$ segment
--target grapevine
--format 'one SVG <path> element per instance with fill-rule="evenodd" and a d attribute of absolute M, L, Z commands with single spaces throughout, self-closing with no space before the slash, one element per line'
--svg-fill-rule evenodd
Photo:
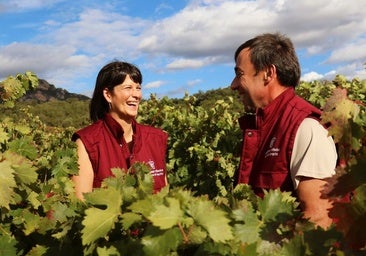
<path fill-rule="evenodd" d="M 26 118 L 18 120 L 7 118 L 0 123 L 0 255 L 216 255 L 366 255 L 366 177 L 365 173 L 366 161 L 366 88 L 364 80 L 354 79 L 350 81 L 339 75 L 333 81 L 303 82 L 297 90 L 299 94 L 323 110 L 322 121 L 336 142 L 340 159 L 335 176 L 329 179 L 329 185 L 323 192 L 337 200 L 329 214 L 339 221 L 326 230 L 316 227 L 303 217 L 296 200 L 288 193 L 277 190 L 267 190 L 263 198 L 258 198 L 248 185 L 232 186 L 239 159 L 240 141 L 240 130 L 237 124 L 238 112 L 233 111 L 232 106 L 235 99 L 229 96 L 215 102 L 211 109 L 199 105 L 196 97 L 186 95 L 181 104 L 168 98 L 159 99 L 153 95 L 141 104 L 139 122 L 160 127 L 169 133 L 169 152 L 167 158 L 169 185 L 157 194 L 152 193 L 152 180 L 145 165 L 137 163 L 129 170 L 113 169 L 114 176 L 104 180 L 101 187 L 85 195 L 85 202 L 76 198 L 70 177 L 78 172 L 75 145 L 70 139 L 75 128 L 50 127 L 23 108 Z M 29 72 L 8 78 L 0 83 L 0 103 L 11 109 L 17 104 L 17 99 L 37 86 L 37 76 Z"/>

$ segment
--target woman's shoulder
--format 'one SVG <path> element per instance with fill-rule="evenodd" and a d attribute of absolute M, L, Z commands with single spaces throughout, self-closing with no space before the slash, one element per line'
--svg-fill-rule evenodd
<path fill-rule="evenodd" d="M 73 134 L 72 139 L 73 140 L 75 141 L 77 138 L 82 137 L 90 137 L 90 136 L 94 137 L 100 132 L 103 125 L 103 121 L 101 120 L 99 120 L 89 125 L 78 130 Z"/>

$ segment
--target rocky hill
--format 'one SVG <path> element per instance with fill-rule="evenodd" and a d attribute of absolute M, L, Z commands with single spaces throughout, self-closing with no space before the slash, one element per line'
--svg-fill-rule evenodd
<path fill-rule="evenodd" d="M 57 100 L 62 100 L 60 101 L 66 100 L 72 98 L 76 98 L 80 100 L 87 100 L 90 98 L 86 96 L 79 94 L 71 93 L 64 89 L 58 88 L 57 88 L 53 85 L 48 83 L 47 81 L 43 79 L 39 79 L 39 84 L 37 88 L 35 90 L 29 91 L 23 97 L 18 100 L 22 102 L 26 101 L 30 101 L 40 103 Z"/>

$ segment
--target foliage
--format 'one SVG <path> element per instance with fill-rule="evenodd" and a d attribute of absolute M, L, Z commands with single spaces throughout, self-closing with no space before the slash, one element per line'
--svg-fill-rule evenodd
<path fill-rule="evenodd" d="M 168 162 L 169 172 L 169 185 L 158 193 L 152 194 L 152 179 L 145 164 L 136 164 L 129 170 L 113 169 L 114 176 L 104 180 L 101 187 L 85 195 L 85 202 L 75 198 L 73 185 L 69 177 L 77 172 L 75 145 L 70 140 L 74 128 L 50 127 L 27 110 L 24 117 L 16 120 L 10 118 L 2 119 L 0 126 L 0 255 L 198 255 L 366 255 L 365 235 L 366 195 L 365 161 L 366 157 L 365 106 L 365 90 L 364 81 L 357 80 L 347 81 L 340 76 L 320 90 L 318 83 L 303 83 L 297 91 L 324 109 L 323 122 L 329 124 L 329 131 L 339 145 L 341 160 L 336 175 L 329 180 L 329 187 L 323 192 L 340 199 L 329 213 L 339 221 L 328 230 L 316 228 L 302 216 L 296 200 L 290 194 L 276 190 L 267 191 L 263 198 L 256 197 L 250 187 L 242 184 L 232 188 L 234 172 L 238 163 L 240 142 L 240 132 L 235 121 L 240 113 L 232 111 L 233 98 L 227 95 L 210 107 L 195 97 L 186 95 L 182 102 L 166 98 L 158 99 L 153 95 L 141 105 L 139 121 L 161 127 L 170 134 Z M 12 105 L 22 93 L 6 91 L 0 95 L 3 104 Z M 21 80 L 23 90 L 29 89 L 30 80 Z M 7 88 L 8 79 L 1 83 L 1 93 Z M 353 198 L 348 201 L 340 200 L 351 193 Z"/>
<path fill-rule="evenodd" d="M 27 72 L 24 74 L 19 74 L 14 77 L 10 76 L 5 80 L 1 82 L 0 83 L 0 103 L 3 103 L 4 106 L 9 107 L 13 107 L 14 105 L 14 101 L 19 98 L 23 96 L 29 90 L 31 90 L 38 86 L 38 79 L 35 74 L 31 72 Z"/>
<path fill-rule="evenodd" d="M 210 108 L 206 109 L 200 106 L 193 107 L 197 104 L 197 99 L 193 96 L 186 95 L 184 99 L 184 103 L 176 106 L 171 104 L 168 98 L 158 100 L 155 96 L 151 95 L 150 99 L 141 106 L 140 113 L 145 113 L 138 118 L 140 122 L 150 124 L 161 128 L 168 132 L 170 139 L 169 144 L 168 169 L 173 170 L 169 174 L 169 182 L 179 186 L 184 186 L 200 195 L 205 194 L 212 196 L 220 195 L 225 196 L 233 183 L 232 180 L 237 166 L 240 147 L 240 139 L 241 133 L 238 126 L 236 125 L 238 114 L 233 113 L 229 110 L 233 102 L 232 96 L 224 99 L 216 101 L 214 105 Z"/>

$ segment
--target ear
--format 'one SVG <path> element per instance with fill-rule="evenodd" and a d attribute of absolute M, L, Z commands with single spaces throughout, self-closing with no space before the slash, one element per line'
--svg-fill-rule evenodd
<path fill-rule="evenodd" d="M 275 78 L 276 74 L 276 69 L 275 65 L 271 64 L 273 65 L 271 65 L 265 70 L 264 71 L 264 81 L 267 82 L 268 82 Z"/>
<path fill-rule="evenodd" d="M 104 88 L 103 91 L 103 95 L 107 102 L 110 103 L 111 103 L 111 93 L 108 88 Z"/>

